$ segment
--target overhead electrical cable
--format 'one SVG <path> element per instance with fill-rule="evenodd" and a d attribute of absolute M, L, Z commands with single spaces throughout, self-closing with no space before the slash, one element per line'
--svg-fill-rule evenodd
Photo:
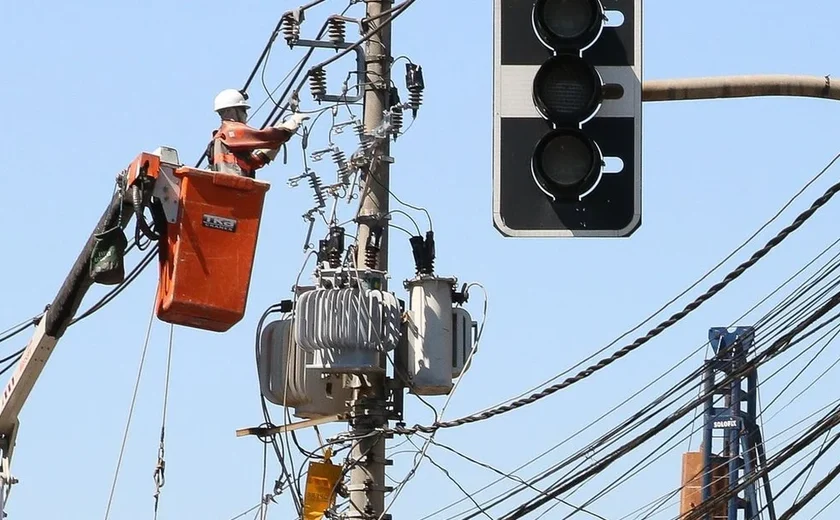
<path fill-rule="evenodd" d="M 667 450 L 663 451 L 660 455 L 643 465 L 644 460 L 655 454 L 658 448 L 647 457 L 635 463 L 633 467 L 624 475 L 636 476 L 652 464 L 668 453 L 679 447 L 678 443 Z M 827 335 L 832 335 L 825 344 L 811 359 L 809 363 L 817 359 L 824 350 L 836 337 L 840 329 L 840 325 L 834 327 L 835 328 L 816 340 L 812 345 L 802 350 L 798 356 L 803 354 L 820 343 Z M 584 503 L 582 507 L 587 507 L 628 480 L 622 477 L 618 477 L 615 481 L 605 488 L 591 499 Z M 762 385 L 786 368 L 784 364 L 780 369 L 773 373 L 769 378 L 762 379 Z M 801 374 L 801 372 L 792 379 L 794 382 Z M 692 432 L 689 436 L 703 428 L 701 427 Z M 782 493 L 781 491 L 775 494 L 777 498 Z M 783 393 L 789 385 L 780 391 Z M 684 442 L 680 439 L 679 443 Z M 564 518 L 571 518 L 569 516 Z"/>
<path fill-rule="evenodd" d="M 616 345 L 623 339 L 641 328 L 648 323 L 710 276 L 753 241 L 763 231 L 780 217 L 788 207 L 800 197 L 811 185 L 824 176 L 840 157 L 839 153 L 821 170 L 806 183 L 781 209 L 746 240 L 697 280 L 634 327 L 628 330 L 605 346 L 566 370 L 521 394 L 498 405 L 486 409 L 481 412 L 492 409 L 526 396 L 550 384 L 597 357 Z M 840 242 L 838 238 L 830 248 Z"/>
<path fill-rule="evenodd" d="M 707 514 L 723 503 L 742 491 L 747 486 L 769 473 L 816 441 L 820 436 L 840 424 L 840 407 L 836 407 L 822 419 L 813 425 L 807 433 L 782 449 L 778 454 L 769 459 L 765 466 L 743 477 L 737 485 L 713 494 L 710 500 L 704 502 L 685 516 L 684 520 L 699 520 L 703 515 Z"/>
<path fill-rule="evenodd" d="M 81 314 L 69 322 L 71 326 L 83 320 L 96 312 L 112 301 L 135 280 L 136 280 L 145 268 L 152 263 L 158 251 L 158 247 L 156 244 L 146 255 L 128 274 L 123 282 L 117 285 L 104 295 L 102 298 Z"/>
<path fill-rule="evenodd" d="M 398 428 L 393 431 L 397 433 L 408 434 L 417 432 L 430 433 L 442 428 L 450 428 L 485 420 L 531 404 L 587 378 L 637 349 L 672 326 L 720 292 L 781 243 L 806 222 L 840 190 L 840 182 L 827 190 L 822 196 L 815 200 L 809 209 L 803 212 L 787 227 L 780 232 L 761 249 L 755 252 L 750 259 L 740 265 L 726 276 L 722 281 L 712 287 L 682 310 L 652 329 L 648 333 L 604 359 L 562 382 L 545 388 L 541 391 L 530 396 L 482 413 L 463 417 L 458 419 L 436 423 L 429 426 L 416 425 L 411 428 Z M 831 164 L 840 156 L 838 154 Z"/>
<path fill-rule="evenodd" d="M 644 516 L 636 516 L 636 520 L 647 520 L 666 512 L 665 507 L 678 505 L 680 500 L 669 502 L 666 501 L 678 494 L 683 489 L 681 485 L 669 493 L 660 497 L 653 501 L 617 519 L 618 520 L 624 520 L 628 518 L 632 515 L 641 512 Z M 769 477 L 770 483 L 780 481 L 781 476 L 794 469 L 803 462 L 813 457 L 815 453 L 819 452 L 821 447 L 817 447 L 810 450 L 786 468 L 775 471 Z M 717 466 L 713 466 L 713 471 L 729 466 L 727 461 Z M 792 439 L 801 437 L 801 433 L 788 438 L 785 442 L 789 442 Z M 767 504 L 759 509 L 759 514 L 763 513 L 768 508 Z M 774 498 L 778 497 L 781 493 L 774 493 Z"/>
<path fill-rule="evenodd" d="M 571 463 L 579 460 L 586 455 L 593 456 L 602 450 L 613 444 L 649 420 L 653 419 L 692 392 L 691 388 L 680 394 L 676 393 L 692 381 L 699 386 L 699 378 L 703 370 L 701 366 L 665 392 L 620 425 L 597 440 L 574 453 L 533 481 L 541 480 Z M 524 489 L 520 488 L 511 492 L 503 499 L 496 502 L 498 504 Z M 656 411 L 654 407 L 659 405 L 667 398 L 671 400 Z M 766 382 L 773 377 L 762 379 L 762 384 Z M 762 342 L 757 342 L 758 346 Z"/>
<path fill-rule="evenodd" d="M 683 487 L 679 486 L 672 491 L 658 498 L 653 501 L 634 510 L 615 520 L 626 520 L 631 516 L 650 507 L 663 500 L 676 496 Z M 831 407 L 836 406 L 840 403 L 840 398 L 826 405 L 810 414 L 806 417 L 789 426 L 789 430 L 806 422 L 815 416 Z M 787 444 L 793 439 L 801 438 L 803 430 L 800 430 L 795 433 L 786 437 L 781 444 Z M 780 475 L 792 469 L 796 464 L 779 472 L 774 472 L 770 479 L 772 481 L 778 479 Z M 645 516 L 639 520 L 644 520 L 651 517 L 659 508 L 665 507 L 664 502 L 652 510 Z M 784 431 L 765 439 L 765 445 L 771 440 L 773 440 L 790 431 Z M 820 449 L 817 447 L 800 459 L 797 463 L 802 462 Z M 717 468 L 727 465 L 729 462 L 724 462 L 719 466 L 714 466 L 713 471 Z M 810 428 L 814 425 L 809 425 L 806 429 Z M 668 505 L 674 505 L 679 502 L 676 502 Z"/>
<path fill-rule="evenodd" d="M 583 452 L 599 444 L 596 440 L 596 443 L 594 443 L 588 447 L 585 448 L 579 451 L 577 454 L 573 455 L 567 459 L 566 459 L 565 463 L 562 464 L 557 466 L 549 472 L 545 473 L 550 473 L 555 471 L 570 461 L 575 460 L 576 457 L 580 457 Z M 801 339 L 797 341 L 801 341 L 805 339 L 806 338 L 799 338 Z M 540 478 L 545 478 L 545 474 Z M 509 498 L 510 494 L 506 497 L 504 498 Z M 812 334 L 810 333 L 809 332 L 808 336 Z M 517 492 L 515 489 L 514 494 Z M 700 401 L 698 401 L 698 405 Z"/>
<path fill-rule="evenodd" d="M 148 346 L 150 341 L 152 328 L 155 314 L 154 305 L 150 316 L 144 341 L 136 379 L 125 427 L 122 441 L 107 504 L 104 517 L 107 520 L 109 517 L 123 458 L 124 453 L 131 422 L 133 415 L 138 391 L 145 362 Z"/>
<path fill-rule="evenodd" d="M 700 404 L 703 400 L 691 402 L 661 421 L 653 427 L 585 470 L 572 477 L 560 482 L 556 483 L 546 495 L 523 505 L 502 518 L 506 520 L 517 518 L 542 506 L 551 497 L 564 493 L 590 476 L 601 472 L 622 456 L 628 453 L 656 435 Z M 840 294 L 836 294 L 826 303 L 790 331 L 779 338 L 766 350 L 758 354 L 742 368 L 733 371 L 720 381 L 715 383 L 712 388 L 712 392 L 717 392 L 736 378 L 742 376 L 759 364 L 781 354 L 794 343 L 794 339 L 840 303 Z"/>
<path fill-rule="evenodd" d="M 608 443 L 603 441 L 611 435 L 608 434 L 598 440 L 574 453 L 562 462 L 551 469 L 546 471 L 540 477 L 532 479 L 531 483 L 541 480 L 572 462 L 583 458 L 584 454 L 591 456 L 597 455 L 599 451 L 612 444 L 632 430 L 627 430 L 622 435 L 615 437 Z M 492 505 L 496 505 L 510 498 L 514 495 L 523 490 L 524 488 L 515 489 L 500 500 L 498 500 Z M 674 395 L 674 389 L 670 389 L 654 402 L 660 402 L 664 396 Z M 666 406 L 662 407 L 662 412 L 675 402 L 680 401 L 682 396 L 674 400 Z M 639 422 L 644 422 L 656 416 L 659 412 L 655 412 Z M 773 377 L 768 378 L 763 378 L 760 384 L 764 384 Z M 693 433 L 700 430 L 698 427 Z M 625 424 L 631 422 L 626 420 Z M 680 387 L 679 383 L 675 388 Z M 471 515 L 465 518 L 472 518 Z M 687 391 L 684 395 L 688 395 Z"/>
<path fill-rule="evenodd" d="M 618 409 L 626 404 L 659 381 L 668 374 L 690 359 L 698 352 L 708 346 L 710 342 L 706 341 L 691 353 L 666 372 L 592 422 L 572 434 L 557 444 L 516 468 L 513 472 L 518 471 L 534 463 L 581 434 L 611 415 Z M 840 239 L 837 239 L 777 287 L 770 292 L 739 317 L 731 322 L 730 326 L 739 322 L 756 310 L 801 275 L 821 258 L 825 256 L 828 252 L 840 243 Z M 791 293 L 801 297 L 814 287 L 819 280 L 813 274 Z M 769 323 L 771 318 L 779 316 L 779 311 L 783 308 L 779 305 L 765 315 L 757 323 Z M 420 520 L 426 520 L 461 503 L 465 499 L 461 499 L 425 516 Z M 477 490 L 473 493 L 480 493 L 504 480 L 503 478 L 499 478 Z M 699 372 L 695 371 L 693 376 L 689 376 L 685 381 L 689 380 L 693 377 L 699 377 Z M 675 391 L 676 386 L 666 393 Z M 790 300 L 786 297 L 785 302 Z"/>

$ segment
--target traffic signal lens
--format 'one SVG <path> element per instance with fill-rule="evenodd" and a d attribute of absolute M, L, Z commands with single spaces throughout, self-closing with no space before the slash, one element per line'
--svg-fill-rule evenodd
<path fill-rule="evenodd" d="M 601 101 L 602 95 L 602 83 L 599 74 L 581 59 L 573 56 L 560 55 L 551 59 L 540 68 L 534 80 L 534 102 L 544 116 L 552 121 L 563 124 L 572 123 L 576 124 L 586 120 L 595 113 Z"/>
<path fill-rule="evenodd" d="M 595 40 L 600 32 L 603 24 L 604 13 L 600 0 L 539 0 L 535 5 L 535 21 L 538 29 L 551 47 L 565 46 L 586 47 Z"/>
<path fill-rule="evenodd" d="M 559 38 L 568 39 L 580 38 L 592 25 L 597 15 L 590 0 L 553 0 L 546 3 L 542 14 L 548 29 Z"/>
<path fill-rule="evenodd" d="M 580 133 L 575 131 L 555 130 L 543 138 L 537 146 L 533 156 L 533 164 L 534 172 L 547 188 L 556 195 L 561 197 L 570 194 L 576 196 L 583 194 L 593 186 L 597 180 L 601 171 L 602 159 L 600 151 L 592 141 Z"/>

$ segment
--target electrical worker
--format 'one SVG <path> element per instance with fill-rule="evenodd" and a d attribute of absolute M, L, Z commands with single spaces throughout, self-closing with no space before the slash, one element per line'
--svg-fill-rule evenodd
<path fill-rule="evenodd" d="M 221 117 L 221 127 L 213 132 L 213 138 L 208 147 L 207 154 L 211 170 L 254 178 L 256 170 L 266 165 L 276 157 L 280 147 L 295 134 L 302 121 L 309 119 L 306 115 L 295 113 L 285 121 L 269 128 L 257 129 L 247 125 L 247 111 L 250 107 L 244 94 L 237 89 L 226 89 L 219 93 L 214 100 L 214 109 Z"/>

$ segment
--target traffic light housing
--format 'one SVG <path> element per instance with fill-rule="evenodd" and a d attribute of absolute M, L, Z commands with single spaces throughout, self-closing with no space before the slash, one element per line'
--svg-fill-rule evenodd
<path fill-rule="evenodd" d="M 584 237 L 619 237 L 631 235 L 641 224 L 641 30 L 642 0 L 494 0 L 494 86 L 493 207 L 494 225 L 504 236 Z"/>

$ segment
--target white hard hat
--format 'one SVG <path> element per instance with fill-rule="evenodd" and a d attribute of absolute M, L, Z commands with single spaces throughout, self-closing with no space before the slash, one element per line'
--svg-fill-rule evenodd
<path fill-rule="evenodd" d="M 250 105 L 247 102 L 245 97 L 239 90 L 233 89 L 225 89 L 216 96 L 214 102 L 214 110 L 217 112 L 225 108 L 242 107 L 246 109 L 250 109 Z"/>

